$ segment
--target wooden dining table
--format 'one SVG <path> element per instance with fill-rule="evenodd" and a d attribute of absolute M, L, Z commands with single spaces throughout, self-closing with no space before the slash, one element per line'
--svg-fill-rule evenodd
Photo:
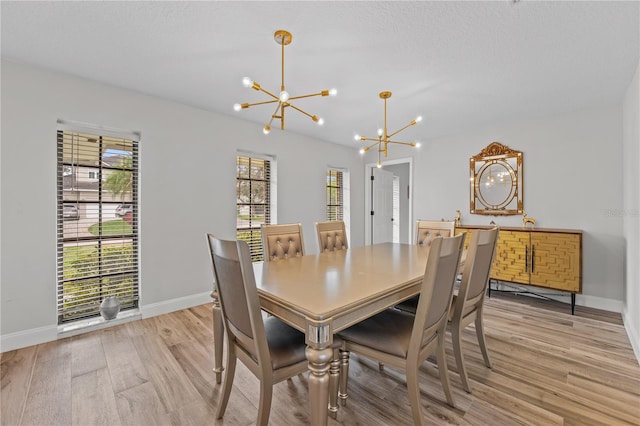
<path fill-rule="evenodd" d="M 428 248 L 423 246 L 393 243 L 383 243 L 269 262 L 254 263 L 254 271 L 262 309 L 305 333 L 310 374 L 308 379 L 311 425 L 326 425 L 328 420 L 329 370 L 333 356 L 332 341 L 335 333 L 342 330 L 419 293 L 425 270 Z"/>

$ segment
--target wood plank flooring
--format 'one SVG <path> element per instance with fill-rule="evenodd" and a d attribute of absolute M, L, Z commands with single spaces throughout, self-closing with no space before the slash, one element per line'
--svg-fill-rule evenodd
<path fill-rule="evenodd" d="M 220 390 L 212 372 L 212 347 L 211 304 L 197 307 L 1 354 L 0 425 L 19 425 L 249 425 L 255 422 L 259 392 L 258 382 L 242 364 L 238 364 L 234 386 L 224 419 L 217 421 L 214 417 Z M 457 409 L 446 406 L 435 366 L 426 361 L 420 376 L 423 412 L 429 424 L 486 425 L 640 425 L 640 370 L 619 315 L 578 306 L 573 317 L 567 304 L 493 292 L 485 305 L 485 327 L 494 369 L 485 368 L 472 325 L 464 331 L 463 346 L 473 393 L 468 394 L 462 390 L 449 340 L 447 356 Z M 407 425 L 412 423 L 403 373 L 387 366 L 382 374 L 374 361 L 351 355 L 348 405 L 340 409 L 336 420 L 330 419 L 329 425 Z M 308 424 L 306 373 L 275 386 L 270 421 L 274 425 Z"/>

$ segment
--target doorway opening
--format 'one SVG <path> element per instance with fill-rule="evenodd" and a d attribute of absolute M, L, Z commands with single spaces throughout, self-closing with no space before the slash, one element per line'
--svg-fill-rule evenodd
<path fill-rule="evenodd" d="M 371 244 L 385 242 L 411 243 L 412 227 L 412 189 L 413 173 L 412 158 L 405 158 L 396 160 L 384 161 L 381 168 L 377 168 L 376 163 L 365 164 L 365 244 Z"/>

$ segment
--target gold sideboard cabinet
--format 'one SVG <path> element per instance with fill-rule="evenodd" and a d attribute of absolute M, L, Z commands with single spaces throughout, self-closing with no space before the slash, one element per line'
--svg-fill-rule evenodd
<path fill-rule="evenodd" d="M 582 292 L 582 230 L 532 228 L 500 227 L 500 231 L 490 278 L 497 281 L 509 282 L 569 292 L 571 296 L 571 313 L 575 312 L 575 295 Z M 467 231 L 467 240 L 474 229 L 487 229 L 491 227 L 462 225 L 456 228 L 456 233 Z"/>

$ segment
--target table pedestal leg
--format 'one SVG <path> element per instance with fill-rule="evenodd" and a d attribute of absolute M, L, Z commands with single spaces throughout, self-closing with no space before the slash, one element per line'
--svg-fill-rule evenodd
<path fill-rule="evenodd" d="M 213 360 L 214 362 L 214 366 L 213 371 L 214 371 L 217 385 L 221 383 L 221 375 L 224 368 L 222 367 L 223 359 L 224 329 L 222 319 L 221 310 L 218 298 L 217 292 L 214 291 L 210 294 L 213 300 L 212 315 L 213 330 L 214 352 Z"/>
<path fill-rule="evenodd" d="M 340 352 L 341 365 L 340 376 L 339 391 L 338 395 L 342 406 L 346 406 L 348 395 L 347 389 L 348 385 L 349 365 L 349 360 L 350 352 L 341 349 Z"/>
<path fill-rule="evenodd" d="M 308 380 L 309 384 L 310 418 L 312 425 L 322 426 L 326 426 L 328 421 L 328 400 L 329 376 L 328 372 L 333 355 L 333 348 L 315 349 L 308 346 L 306 350 L 306 356 L 308 360 L 310 373 Z"/>
<path fill-rule="evenodd" d="M 335 419 L 337 418 L 338 404 L 338 394 L 340 374 L 341 364 L 340 354 L 337 348 L 333 350 L 333 359 L 331 360 L 329 372 L 329 404 L 328 408 L 330 416 Z"/>

